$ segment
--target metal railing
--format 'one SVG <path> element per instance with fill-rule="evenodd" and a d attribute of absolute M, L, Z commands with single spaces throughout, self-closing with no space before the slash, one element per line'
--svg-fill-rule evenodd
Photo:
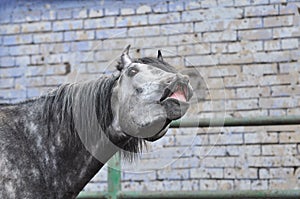
<path fill-rule="evenodd" d="M 120 154 L 118 153 L 109 161 L 108 174 L 108 192 L 81 192 L 77 198 L 80 199 L 99 199 L 103 198 L 116 199 L 124 199 L 128 198 L 132 199 L 137 198 L 141 199 L 142 198 L 148 199 L 148 198 L 171 199 L 181 199 L 186 198 L 190 199 L 199 198 L 204 198 L 208 199 L 213 198 L 275 198 L 300 198 L 300 190 L 251 190 L 215 191 L 163 191 L 159 192 L 149 191 L 147 192 L 121 191 L 121 177 Z M 290 125 L 300 125 L 300 114 L 295 116 L 273 117 L 227 118 L 216 119 L 194 118 L 187 118 L 172 122 L 170 128 L 186 128 L 209 127 L 219 127 L 242 126 L 257 126 Z"/>

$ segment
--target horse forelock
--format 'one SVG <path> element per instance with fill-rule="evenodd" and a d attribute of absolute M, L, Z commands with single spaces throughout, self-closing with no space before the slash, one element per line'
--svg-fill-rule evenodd
<path fill-rule="evenodd" d="M 142 57 L 144 58 L 133 59 L 132 62 L 135 63 L 145 64 L 158 68 L 167 72 L 175 73 L 177 72 L 175 68 L 166 62 L 153 57 Z M 116 68 L 119 69 L 124 67 L 121 67 L 122 62 L 118 62 Z"/>
<path fill-rule="evenodd" d="M 176 69 L 172 66 L 166 62 L 158 59 L 157 58 L 149 57 L 145 57 L 141 58 L 133 60 L 134 63 L 140 63 L 150 65 L 158 68 L 163 70 L 167 72 L 176 73 Z"/>

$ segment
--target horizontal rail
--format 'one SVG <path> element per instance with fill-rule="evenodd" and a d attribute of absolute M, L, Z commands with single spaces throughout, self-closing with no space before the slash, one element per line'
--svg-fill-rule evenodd
<path fill-rule="evenodd" d="M 119 199 L 217 199 L 238 198 L 242 199 L 247 198 L 258 198 L 256 199 L 265 198 L 291 198 L 300 199 L 300 190 L 246 190 L 228 191 L 224 191 L 216 190 L 214 191 L 176 191 L 144 192 L 140 192 L 122 191 L 118 192 L 117 197 Z M 87 193 L 83 192 L 76 198 L 81 199 L 97 199 L 108 198 L 106 193 L 96 192 L 91 192 Z"/>
<path fill-rule="evenodd" d="M 202 199 L 200 198 L 207 199 L 215 199 L 220 198 L 218 199 L 233 198 L 288 198 L 295 198 L 300 199 L 300 190 L 276 190 L 260 191 L 254 190 L 252 191 L 191 191 L 174 191 L 152 192 L 120 192 L 117 198 L 124 199 L 128 198 L 133 199 L 137 198 L 140 199 L 156 199 L 154 198 L 161 199 L 171 199 L 169 198 L 176 199 Z"/>
<path fill-rule="evenodd" d="M 187 128 L 208 127 L 219 127 L 248 126 L 260 126 L 281 125 L 299 125 L 300 123 L 300 115 L 294 115 L 294 116 L 272 117 L 266 117 L 262 116 L 258 117 L 234 118 L 217 118 L 213 119 L 207 118 L 186 118 L 179 120 L 173 121 L 170 126 L 172 128 Z"/>

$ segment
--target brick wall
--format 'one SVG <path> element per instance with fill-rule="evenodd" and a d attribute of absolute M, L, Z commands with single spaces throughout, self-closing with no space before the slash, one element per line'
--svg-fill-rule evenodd
<path fill-rule="evenodd" d="M 0 102 L 15 102 L 40 95 L 63 83 L 95 78 L 100 74 L 112 72 L 115 61 L 126 45 L 132 44 L 132 57 L 155 56 L 157 49 L 161 49 L 167 61 L 190 76 L 196 94 L 189 115 L 212 118 L 219 117 L 279 116 L 300 114 L 300 52 L 299 48 L 300 28 L 300 2 L 281 0 L 232 0 L 170 1 L 128 1 L 124 0 L 108 1 L 75 1 L 57 2 L 34 1 L 3 3 L 0 18 Z M 133 163 L 123 162 L 123 178 L 122 189 L 127 190 L 209 190 L 220 189 L 224 190 L 257 189 L 300 189 L 300 133 L 299 126 L 274 126 L 272 127 L 250 127 L 188 129 L 172 130 L 162 139 L 149 146 L 149 150 Z M 104 169 L 86 186 L 85 191 L 106 189 L 106 169 Z"/>

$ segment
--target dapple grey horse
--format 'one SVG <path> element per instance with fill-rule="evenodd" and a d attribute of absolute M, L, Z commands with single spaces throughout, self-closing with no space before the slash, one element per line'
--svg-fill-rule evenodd
<path fill-rule="evenodd" d="M 79 83 L 66 84 L 47 94 L 37 98 L 14 104 L 0 104 L 0 199 L 11 199 L 20 198 L 24 199 L 57 198 L 63 199 L 76 197 L 83 188 L 90 180 L 117 151 L 121 151 L 126 157 L 131 157 L 140 152 L 146 141 L 154 141 L 165 135 L 171 121 L 182 117 L 186 112 L 189 106 L 189 101 L 192 96 L 192 90 L 187 77 L 179 73 L 170 65 L 164 61 L 159 50 L 157 58 L 147 58 L 131 59 L 128 53 L 129 45 L 123 53 L 117 66 L 118 74 L 107 76 L 102 76 L 98 79 Z"/>

